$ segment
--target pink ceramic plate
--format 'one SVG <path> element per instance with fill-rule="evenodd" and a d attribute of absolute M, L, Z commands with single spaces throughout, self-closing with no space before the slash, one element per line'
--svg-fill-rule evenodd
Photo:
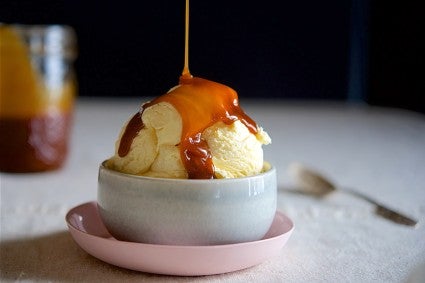
<path fill-rule="evenodd" d="M 272 226 L 264 238 L 258 241 L 224 245 L 204 246 L 181 246 L 148 244 L 119 241 L 111 236 L 100 219 L 96 202 L 88 202 L 72 209 L 66 214 L 66 219 L 70 233 L 79 246 L 94 257 L 111 264 L 129 269 L 152 273 L 172 275 L 191 276 L 216 274 L 234 271 L 257 265 L 270 258 L 278 255 L 290 236 L 294 227 L 292 221 L 280 212 L 276 213 Z"/>

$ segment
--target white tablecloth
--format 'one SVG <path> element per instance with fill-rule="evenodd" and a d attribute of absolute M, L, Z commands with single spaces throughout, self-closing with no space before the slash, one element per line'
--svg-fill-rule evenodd
<path fill-rule="evenodd" d="M 278 208 L 294 221 L 295 230 L 280 255 L 252 268 L 222 275 L 188 278 L 163 276 L 131 271 L 107 264 L 85 253 L 73 240 L 68 232 L 64 218 L 67 211 L 76 205 L 96 199 L 98 164 L 112 154 L 115 140 L 122 125 L 138 108 L 142 98 L 135 100 L 79 99 L 77 104 L 70 157 L 65 167 L 55 172 L 32 174 L 1 174 L 1 270 L 0 281 L 66 281 L 125 282 L 129 281 L 176 282 L 196 281 L 207 282 L 405 282 L 417 266 L 425 262 L 425 147 L 425 116 L 408 111 L 339 103 L 264 102 L 247 100 L 240 102 L 246 111 L 269 132 L 274 143 L 265 147 L 265 157 L 278 169 Z M 419 220 L 420 224 L 415 228 L 395 224 L 374 214 L 373 205 L 341 192 L 336 192 L 323 199 L 286 192 L 295 186 L 286 171 L 292 161 L 300 161 L 322 171 L 337 183 L 360 191 Z M 424 273 L 415 276 L 424 279 Z"/>

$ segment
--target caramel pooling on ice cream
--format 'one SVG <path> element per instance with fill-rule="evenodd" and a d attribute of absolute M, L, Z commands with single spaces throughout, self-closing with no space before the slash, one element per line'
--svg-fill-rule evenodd
<path fill-rule="evenodd" d="M 233 123 L 234 121 L 239 120 L 249 129 L 252 134 L 257 134 L 257 125 L 239 106 L 237 94 L 233 89 L 222 84 L 196 77 L 189 77 L 182 75 L 180 79 L 180 84 L 165 95 L 159 97 L 143 105 L 141 111 L 135 114 L 128 124 L 121 139 L 118 151 L 119 156 L 123 157 L 129 152 L 132 141 L 144 126 L 141 117 L 144 110 L 149 107 L 160 102 L 167 102 L 174 106 L 182 117 L 183 127 L 180 144 L 180 152 L 183 163 L 190 179 L 209 179 L 214 177 L 214 169 L 210 152 L 206 143 L 201 138 L 201 133 L 207 128 L 220 121 L 228 125 Z"/>

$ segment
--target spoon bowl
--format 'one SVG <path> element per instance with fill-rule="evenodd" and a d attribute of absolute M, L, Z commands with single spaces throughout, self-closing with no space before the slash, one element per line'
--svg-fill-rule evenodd
<path fill-rule="evenodd" d="M 298 190 L 300 190 L 304 193 L 319 196 L 324 196 L 336 190 L 336 186 L 327 178 L 315 171 L 305 166 L 300 163 L 292 163 L 288 168 L 289 173 L 296 181 Z"/>

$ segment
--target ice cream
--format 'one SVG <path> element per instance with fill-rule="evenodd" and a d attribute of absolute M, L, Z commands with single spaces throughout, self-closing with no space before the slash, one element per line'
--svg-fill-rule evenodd
<path fill-rule="evenodd" d="M 179 85 L 171 89 L 165 94 L 153 100 L 142 105 L 140 111 L 127 121 L 123 127 L 115 146 L 115 154 L 108 160 L 108 166 L 113 169 L 122 172 L 131 174 L 155 177 L 200 179 L 221 178 L 235 178 L 253 175 L 262 172 L 264 165 L 262 145 L 270 144 L 271 140 L 268 134 L 249 117 L 239 106 L 237 93 L 231 88 L 221 84 L 197 77 L 185 77 L 181 76 Z"/>

